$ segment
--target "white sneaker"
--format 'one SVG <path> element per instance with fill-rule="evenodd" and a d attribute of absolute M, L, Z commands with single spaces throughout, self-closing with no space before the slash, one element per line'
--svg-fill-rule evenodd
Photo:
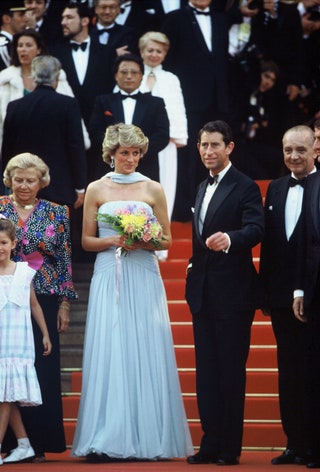
<path fill-rule="evenodd" d="M 7 456 L 3 459 L 3 463 L 23 462 L 27 462 L 32 458 L 35 456 L 35 452 L 31 446 L 30 446 L 26 448 L 24 447 L 18 447 L 12 450 L 8 456 Z"/>

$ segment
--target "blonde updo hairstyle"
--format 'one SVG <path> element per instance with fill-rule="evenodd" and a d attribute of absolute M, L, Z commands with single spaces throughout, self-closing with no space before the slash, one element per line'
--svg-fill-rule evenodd
<path fill-rule="evenodd" d="M 147 47 L 148 42 L 152 40 L 153 41 L 157 43 L 160 43 L 164 48 L 167 53 L 168 51 L 170 46 L 170 42 L 167 36 L 164 34 L 160 32 L 154 31 L 149 31 L 144 34 L 144 35 L 140 37 L 139 42 L 139 50 L 142 51 Z"/>
<path fill-rule="evenodd" d="M 22 153 L 17 155 L 10 159 L 5 169 L 3 177 L 3 181 L 6 187 L 11 188 L 12 186 L 12 179 L 14 175 L 16 169 L 22 169 L 24 170 L 33 168 L 36 169 L 39 175 L 40 187 L 41 189 L 47 187 L 50 183 L 50 179 L 49 168 L 41 158 L 36 155 L 29 153 Z"/>
<path fill-rule="evenodd" d="M 140 149 L 141 157 L 147 152 L 149 144 L 149 140 L 144 134 L 140 128 L 132 124 L 126 124 L 120 123 L 118 124 L 109 126 L 106 130 L 104 140 L 102 146 L 102 157 L 105 162 L 110 165 L 112 161 L 111 157 L 113 156 L 116 150 L 120 147 L 134 147 Z"/>

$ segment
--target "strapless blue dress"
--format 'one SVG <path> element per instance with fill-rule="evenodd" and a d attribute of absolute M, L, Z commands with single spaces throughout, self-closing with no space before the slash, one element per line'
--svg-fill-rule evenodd
<path fill-rule="evenodd" d="M 97 254 L 90 290 L 84 347 L 82 391 L 77 425 L 71 455 L 85 456 L 93 450 L 120 459 L 153 459 L 184 457 L 193 453 L 193 449 L 180 389 L 165 292 L 159 269 L 157 258 L 153 252 L 141 249 L 128 252 L 126 256 L 121 257 L 114 246 Z M 135 203 L 152 213 L 152 209 L 148 204 L 141 202 L 115 201 L 104 203 L 98 212 L 112 214 L 115 209 Z M 110 225 L 99 222 L 99 237 L 108 237 L 116 232 Z"/>

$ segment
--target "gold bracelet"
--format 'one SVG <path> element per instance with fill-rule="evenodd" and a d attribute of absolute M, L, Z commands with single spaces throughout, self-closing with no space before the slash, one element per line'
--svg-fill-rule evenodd
<path fill-rule="evenodd" d="M 69 311 L 70 309 L 70 304 L 66 301 L 62 301 L 59 306 L 59 309 L 65 309 L 63 310 Z"/>

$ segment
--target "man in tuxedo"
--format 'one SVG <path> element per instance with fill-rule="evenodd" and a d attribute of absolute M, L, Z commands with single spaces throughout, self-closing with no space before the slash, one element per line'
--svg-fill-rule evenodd
<path fill-rule="evenodd" d="M 92 39 L 102 44 L 107 44 L 117 56 L 126 53 L 131 52 L 134 32 L 133 28 L 128 27 L 124 25 L 119 25 L 116 21 L 117 16 L 120 14 L 120 0 L 95 0 L 95 6 L 96 24 L 91 30 L 90 34 Z"/>
<path fill-rule="evenodd" d="M 198 148 L 202 162 L 209 173 L 208 177 L 200 184 L 195 202 L 193 224 L 193 252 L 187 269 L 186 292 L 186 299 L 192 314 L 196 361 L 196 382 L 198 407 L 203 433 L 199 452 L 187 459 L 189 464 L 200 464 L 215 463 L 219 465 L 234 465 L 239 463 L 242 442 L 246 371 L 246 362 L 249 350 L 251 326 L 258 300 L 258 287 L 257 274 L 253 264 L 251 249 L 262 240 L 264 229 L 263 210 L 260 191 L 256 183 L 233 167 L 230 161 L 230 155 L 234 147 L 231 130 L 228 124 L 219 120 L 206 123 L 199 133 Z"/>
<path fill-rule="evenodd" d="M 320 171 L 308 177 L 305 193 L 303 226 L 301 232 L 300 244 L 298 248 L 297 281 L 293 305 L 294 315 L 302 323 L 306 324 L 309 337 L 308 341 L 307 390 L 311 421 L 311 426 L 308 433 L 311 437 L 311 458 L 307 464 L 307 468 L 320 468 L 320 349 L 320 279 L 319 275 L 320 267 L 320 209 L 319 205 L 320 197 Z M 319 161 L 320 155 L 320 119 L 314 123 L 314 140 L 313 149 Z M 307 431 L 301 431 L 302 436 Z"/>
<path fill-rule="evenodd" d="M 293 316 L 292 305 L 292 294 L 294 289 L 296 256 L 298 248 L 299 238 L 303 218 L 301 213 L 306 177 L 316 172 L 315 161 L 315 154 L 312 147 L 314 141 L 312 129 L 306 126 L 296 126 L 286 131 L 283 137 L 283 147 L 284 163 L 291 173 L 274 181 L 268 187 L 265 204 L 265 237 L 261 246 L 260 267 L 260 276 L 265 290 L 264 313 L 271 316 L 272 324 L 277 343 L 278 370 L 279 380 L 279 399 L 282 425 L 287 438 L 286 450 L 279 456 L 272 459 L 272 464 L 276 465 L 287 464 L 304 464 L 308 462 L 308 452 L 311 446 L 308 407 L 308 399 L 306 389 L 307 351 L 307 325 L 301 323 Z"/>
<path fill-rule="evenodd" d="M 9 103 L 4 124 L 2 155 L 2 172 L 12 156 L 27 151 L 39 155 L 50 168 L 51 181 L 50 186 L 44 189 L 41 195 L 45 198 L 60 204 L 66 204 L 75 209 L 82 206 L 84 198 L 84 191 L 86 184 L 86 164 L 80 111 L 77 99 L 60 94 L 55 91 L 61 67 L 60 62 L 56 58 L 49 56 L 37 56 L 32 62 L 32 73 L 34 80 L 37 85 L 34 91 L 22 98 Z"/>
<path fill-rule="evenodd" d="M 11 65 L 11 54 L 10 47 L 12 40 L 14 34 L 22 32 L 26 27 L 27 21 L 25 13 L 26 9 L 23 0 L 1 0 L 0 5 L 0 71 Z"/>
<path fill-rule="evenodd" d="M 196 147 L 196 136 L 203 123 L 213 119 L 227 119 L 229 110 L 228 105 L 228 37 L 229 27 L 227 14 L 223 11 L 214 10 L 211 0 L 191 0 L 188 4 L 180 9 L 167 14 L 160 30 L 169 37 L 170 47 L 164 63 L 164 67 L 178 76 L 180 80 L 185 102 L 188 124 L 188 145 L 179 151 L 177 195 L 176 200 L 177 207 L 175 212 L 178 219 L 191 219 L 190 207 L 194 199 L 197 185 L 205 178 L 205 170 L 197 158 Z M 191 63 L 195 67 L 190 67 Z"/>
<path fill-rule="evenodd" d="M 66 74 L 69 83 L 75 96 L 79 102 L 82 116 L 87 127 L 91 116 L 94 100 L 97 95 L 110 92 L 114 86 L 114 82 L 111 74 L 112 60 L 109 48 L 98 43 L 92 41 L 89 34 L 89 28 L 91 17 L 90 10 L 86 4 L 74 2 L 70 2 L 65 7 L 62 14 L 62 30 L 65 41 L 49 49 L 51 54 L 59 59 Z"/>
<path fill-rule="evenodd" d="M 132 52 L 137 53 L 139 52 L 138 45 L 138 41 L 141 36 L 148 31 L 158 31 L 160 28 L 164 18 L 164 11 L 160 0 L 121 0 L 121 9 L 119 14 L 117 17 L 117 23 L 132 28 L 134 32 L 133 45 Z"/>
<path fill-rule="evenodd" d="M 140 93 L 139 88 L 144 72 L 144 66 L 141 58 L 132 54 L 125 54 L 117 58 L 114 64 L 114 75 L 119 91 L 114 93 L 98 96 L 95 101 L 94 108 L 89 128 L 90 138 L 95 154 L 95 161 L 97 168 L 97 179 L 105 173 L 105 165 L 102 161 L 101 154 L 102 144 L 106 129 L 109 125 L 121 122 L 128 124 L 133 124 L 140 127 L 149 139 L 149 146 L 148 151 L 139 164 L 139 171 L 154 180 L 159 181 L 159 175 L 158 152 L 167 146 L 169 139 L 169 122 L 164 102 L 162 98 L 152 96 L 151 93 Z"/>
<path fill-rule="evenodd" d="M 60 27 L 60 20 L 63 9 L 66 2 L 54 0 L 24 0 L 25 6 L 27 10 L 28 27 L 34 29 L 40 33 L 44 40 L 47 46 L 53 45 L 62 40 L 62 32 Z"/>

